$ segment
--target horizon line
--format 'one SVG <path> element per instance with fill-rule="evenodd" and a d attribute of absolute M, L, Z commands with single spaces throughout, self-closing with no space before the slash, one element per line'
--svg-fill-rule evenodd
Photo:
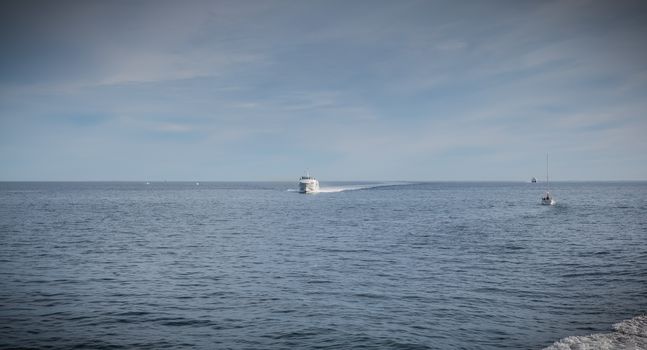
<path fill-rule="evenodd" d="M 270 179 L 264 180 L 4 180 L 0 179 L 0 183 L 35 183 L 39 182 L 56 183 L 124 183 L 206 183 L 229 182 L 237 183 L 270 182 L 294 182 L 291 180 L 274 180 Z M 448 180 L 444 179 L 432 180 L 344 180 L 334 179 L 332 180 L 319 180 L 323 182 L 352 182 L 393 183 L 420 183 L 443 182 L 466 183 L 527 183 L 531 184 L 530 180 Z M 551 180 L 550 183 L 581 182 L 647 182 L 647 179 L 627 179 L 601 180 L 593 179 L 575 180 L 572 179 L 568 180 Z M 539 180 L 535 183 L 539 184 L 546 183 L 546 181 Z"/>

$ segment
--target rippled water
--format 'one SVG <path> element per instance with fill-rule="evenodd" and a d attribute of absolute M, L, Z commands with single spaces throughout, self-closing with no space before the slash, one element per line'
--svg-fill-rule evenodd
<path fill-rule="evenodd" d="M 0 183 L 0 347 L 161 348 L 305 349 L 326 348 L 541 349 L 564 337 L 612 331 L 611 325 L 647 311 L 647 182 L 629 183 L 556 183 L 552 189 L 558 201 L 556 206 L 540 206 L 541 184 L 509 183 L 428 183 L 373 187 L 347 183 L 321 184 L 330 192 L 304 196 L 290 190 L 296 183 L 93 183 Z"/>

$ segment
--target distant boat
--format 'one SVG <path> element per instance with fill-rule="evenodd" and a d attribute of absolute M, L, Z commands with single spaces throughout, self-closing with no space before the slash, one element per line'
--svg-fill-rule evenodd
<path fill-rule="evenodd" d="M 556 204 L 556 201 L 549 191 L 549 178 L 548 173 L 549 175 L 548 168 L 548 155 L 547 153 L 546 160 L 546 191 L 544 195 L 541 199 L 541 204 L 544 205 L 552 205 Z"/>
<path fill-rule="evenodd" d="M 318 180 L 313 177 L 310 176 L 308 172 L 306 172 L 306 175 L 301 177 L 299 180 L 299 193 L 315 193 L 319 191 L 319 184 Z"/>
<path fill-rule="evenodd" d="M 538 180 L 534 177 L 531 178 L 531 183 L 536 183 L 537 181 Z"/>

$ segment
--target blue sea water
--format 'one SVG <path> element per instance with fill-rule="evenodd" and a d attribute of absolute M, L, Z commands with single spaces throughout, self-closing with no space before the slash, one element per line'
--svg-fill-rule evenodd
<path fill-rule="evenodd" d="M 554 183 L 551 188 L 558 202 L 553 206 L 539 205 L 544 185 L 525 183 L 413 183 L 409 184 L 321 183 L 325 193 L 306 195 L 295 193 L 296 183 L 155 182 L 147 183 L 4 183 L 0 184 L 0 348 L 291 349 L 541 349 L 564 337 L 610 332 L 612 324 L 647 312 L 647 182 Z"/>

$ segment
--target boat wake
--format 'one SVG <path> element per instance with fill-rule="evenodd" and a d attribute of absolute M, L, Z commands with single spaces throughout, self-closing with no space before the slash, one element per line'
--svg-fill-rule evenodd
<path fill-rule="evenodd" d="M 543 350 L 564 350 L 587 349 L 616 349 L 621 350 L 647 349 L 647 315 L 640 315 L 628 320 L 617 323 L 613 325 L 614 332 L 608 333 L 601 333 L 584 336 L 571 336 L 556 342 Z"/>
<path fill-rule="evenodd" d="M 363 184 L 351 185 L 329 186 L 320 186 L 318 191 L 312 193 L 337 193 L 347 191 L 360 190 L 380 187 L 391 186 L 398 186 L 411 184 L 412 183 L 396 182 L 390 182 L 386 183 Z M 297 192 L 297 189 L 289 189 L 286 191 L 293 192 Z"/>

